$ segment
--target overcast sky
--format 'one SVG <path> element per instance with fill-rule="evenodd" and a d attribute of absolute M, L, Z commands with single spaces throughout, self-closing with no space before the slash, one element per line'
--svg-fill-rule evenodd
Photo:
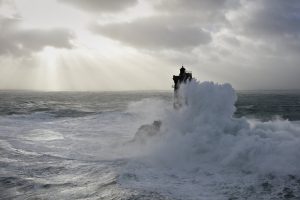
<path fill-rule="evenodd" d="M 165 90 L 171 89 L 173 74 L 178 74 L 180 66 L 184 65 L 200 81 L 213 81 L 221 83 L 231 83 L 237 90 L 248 89 L 300 89 L 300 0 L 294 0 L 25 0 L 0 0 L 0 89 L 59 90 Z"/>

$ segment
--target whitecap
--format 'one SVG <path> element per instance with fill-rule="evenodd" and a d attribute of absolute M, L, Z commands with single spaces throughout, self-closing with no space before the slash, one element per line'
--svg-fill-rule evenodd
<path fill-rule="evenodd" d="M 60 140 L 64 139 L 64 136 L 60 133 L 52 130 L 46 129 L 35 129 L 30 131 L 21 137 L 25 138 L 23 139 L 34 141 L 45 141 Z"/>

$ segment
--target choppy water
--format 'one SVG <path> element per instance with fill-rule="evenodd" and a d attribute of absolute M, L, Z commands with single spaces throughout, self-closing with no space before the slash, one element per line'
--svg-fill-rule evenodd
<path fill-rule="evenodd" d="M 172 110 L 172 92 L 63 92 L 42 92 L 0 91 L 0 199 L 205 199 L 300 199 L 300 129 L 298 121 L 300 120 L 300 94 L 296 91 L 274 92 L 239 92 L 235 117 L 231 118 L 234 107 L 235 95 L 231 88 L 210 83 L 196 84 L 185 90 L 189 96 L 189 106 L 179 111 Z M 159 137 L 149 138 L 149 144 L 135 144 L 129 143 L 140 126 L 158 119 L 164 123 Z M 190 90 L 197 94 L 190 94 Z"/>

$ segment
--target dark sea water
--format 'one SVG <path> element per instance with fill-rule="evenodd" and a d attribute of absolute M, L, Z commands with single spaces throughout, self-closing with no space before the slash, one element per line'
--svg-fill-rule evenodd
<path fill-rule="evenodd" d="M 300 142 L 300 91 L 238 91 L 234 121 L 226 116 L 233 105 L 234 98 L 230 89 L 218 88 L 220 86 L 215 86 L 214 94 L 199 89 L 199 96 L 193 97 L 195 102 L 199 99 L 200 104 L 192 102 L 190 106 L 195 106 L 189 111 L 174 111 L 172 107 L 173 95 L 170 91 L 138 92 L 40 92 L 18 91 L 0 91 L 0 199 L 206 199 L 300 199 L 300 178 L 299 174 Z M 141 125 L 149 124 L 158 119 L 163 121 L 162 132 L 167 133 L 158 139 L 151 139 L 152 144 L 131 144 L 130 142 Z M 168 135 L 173 134 L 175 139 L 171 143 Z M 210 101 L 213 106 L 206 106 Z M 228 110 L 222 110 L 224 105 Z M 221 106 L 218 110 L 214 107 Z"/>
<path fill-rule="evenodd" d="M 139 101 L 148 98 L 159 98 L 171 102 L 173 101 L 173 94 L 171 91 L 149 92 L 138 91 L 136 92 L 45 92 L 11 91 L 0 91 L 0 116 L 35 114 L 33 113 L 46 113 L 53 117 L 79 117 L 97 114 L 108 111 L 120 111 L 125 110 L 130 102 Z M 237 91 L 238 99 L 236 103 L 237 110 L 235 115 L 239 117 L 245 116 L 257 118 L 263 120 L 269 120 L 278 117 L 294 121 L 300 120 L 300 91 L 295 90 L 277 91 L 272 91 Z"/>
<path fill-rule="evenodd" d="M 237 109 L 236 116 L 245 116 L 257 118 L 263 120 L 269 120 L 275 117 L 279 117 L 283 119 L 287 119 L 292 121 L 296 121 L 300 120 L 300 91 L 294 90 L 288 90 L 284 91 L 238 91 L 238 100 L 236 104 Z"/>

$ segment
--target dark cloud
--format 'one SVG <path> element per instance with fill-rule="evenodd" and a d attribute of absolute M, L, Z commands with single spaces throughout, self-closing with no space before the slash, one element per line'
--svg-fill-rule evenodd
<path fill-rule="evenodd" d="M 0 21 L 0 30 L 1 28 L 0 37 L 0 55 L 8 54 L 17 56 L 28 55 L 34 52 L 42 50 L 45 46 L 50 46 L 58 48 L 71 48 L 72 46 L 70 42 L 73 36 L 68 30 L 64 29 L 52 29 L 48 30 L 36 29 L 24 29 L 20 28 L 19 20 L 14 19 L 2 18 Z"/>
<path fill-rule="evenodd" d="M 298 38 L 300 31 L 300 0 L 290 0 L 286 1 L 278 0 L 253 0 L 249 1 L 235 0 L 159 0 L 154 4 L 155 10 L 164 11 L 168 14 L 174 16 L 174 15 L 193 16 L 194 18 L 190 17 L 190 20 L 206 22 L 205 25 L 210 24 L 214 27 L 215 24 L 223 24 L 219 28 L 224 28 L 233 30 L 237 34 L 241 34 L 252 39 L 257 38 L 266 39 L 274 39 L 274 37 L 284 37 L 288 38 L 293 37 Z M 239 24 L 232 24 L 226 15 L 232 11 L 239 13 L 239 17 L 236 20 Z"/>
<path fill-rule="evenodd" d="M 176 20 L 172 18 L 154 17 L 145 18 L 139 19 L 129 23 L 118 23 L 103 25 L 97 25 L 92 28 L 92 31 L 108 37 L 112 39 L 117 40 L 135 47 L 149 49 L 177 49 L 193 47 L 209 43 L 211 40 L 210 34 L 198 27 L 192 24 L 183 24 Z"/>
<path fill-rule="evenodd" d="M 226 23 L 226 17 L 225 15 L 229 10 L 236 9 L 241 5 L 239 0 L 158 0 L 153 3 L 154 8 L 159 12 L 170 15 L 174 16 L 178 15 L 183 17 L 189 16 L 194 22 L 197 21 L 203 24 L 211 25 L 209 26 L 214 26 Z"/>
<path fill-rule="evenodd" d="M 155 5 L 156 8 L 162 10 L 166 10 L 172 12 L 177 12 L 181 11 L 189 12 L 194 11 L 201 12 L 205 11 L 212 12 L 223 10 L 240 4 L 238 0 L 160 0 Z"/>
<path fill-rule="evenodd" d="M 155 11 L 155 15 L 151 17 L 137 19 L 131 22 L 115 23 L 95 26 L 91 29 L 97 33 L 135 47 L 155 50 L 164 49 L 174 49 L 176 50 L 184 48 L 196 47 L 200 45 L 204 45 L 210 43 L 212 39 L 211 34 L 218 31 L 224 26 L 228 25 L 225 14 L 227 10 L 235 9 L 241 5 L 239 0 L 216 0 L 212 1 L 208 0 L 154 0 L 151 3 Z"/>
<path fill-rule="evenodd" d="M 233 34 L 241 36 L 254 43 L 259 42 L 261 47 L 266 49 L 270 49 L 269 53 L 273 56 L 287 56 L 291 54 L 299 54 L 300 50 L 300 1 L 296 0 L 283 1 L 279 0 L 263 0 L 259 1 L 244 1 L 243 5 L 240 10 L 236 10 L 237 16 L 232 22 L 233 25 L 226 27 L 231 30 Z"/>
<path fill-rule="evenodd" d="M 248 34 L 252 34 L 256 36 L 263 37 L 283 36 L 285 35 L 296 36 L 298 37 L 300 33 L 300 0 L 291 0 L 287 1 L 277 0 L 262 0 L 264 1 L 259 1 L 255 3 L 255 7 L 245 20 L 242 18 L 244 29 L 243 28 L 244 33 Z"/>
<path fill-rule="evenodd" d="M 98 12 L 114 12 L 119 11 L 124 9 L 135 5 L 138 1 L 139 0 L 58 0 L 65 3 L 67 3 L 76 7 L 82 9 L 89 11 Z"/>

